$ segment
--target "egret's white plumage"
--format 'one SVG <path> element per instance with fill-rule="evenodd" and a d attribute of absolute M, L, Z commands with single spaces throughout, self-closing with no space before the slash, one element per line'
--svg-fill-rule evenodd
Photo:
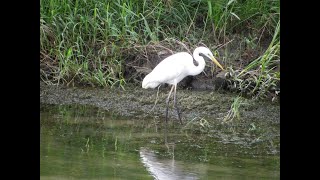
<path fill-rule="evenodd" d="M 152 72 L 147 75 L 143 80 L 142 87 L 146 89 L 149 88 L 153 88 L 157 87 L 160 83 L 165 83 L 173 85 L 177 85 L 181 80 L 187 76 L 192 75 L 194 76 L 200 74 L 204 70 L 205 64 L 204 58 L 200 54 L 206 55 L 208 58 L 212 59 L 213 55 L 209 49 L 205 47 L 199 47 L 195 49 L 192 57 L 189 53 L 184 52 L 180 52 L 172 55 L 166 58 L 162 61 L 154 68 Z M 198 65 L 196 67 L 193 62 L 193 57 L 197 61 Z M 216 64 L 218 62 L 213 59 L 213 60 Z M 217 65 L 223 69 L 220 64 Z"/>
<path fill-rule="evenodd" d="M 172 55 L 168 57 L 163 60 L 144 78 L 142 83 L 142 87 L 146 89 L 149 88 L 154 88 L 163 83 L 166 83 L 172 85 L 171 90 L 167 99 L 166 121 L 167 121 L 168 109 L 168 104 L 171 93 L 174 88 L 174 103 L 177 110 L 179 119 L 181 123 L 182 123 L 177 105 L 176 104 L 176 86 L 181 80 L 187 76 L 192 75 L 194 76 L 200 74 L 204 70 L 205 66 L 205 62 L 202 56 L 206 56 L 210 59 L 222 69 L 223 68 L 219 63 L 213 56 L 212 52 L 208 48 L 204 47 L 198 47 L 194 50 L 193 57 L 188 53 L 184 52 L 180 52 Z M 193 58 L 198 63 L 197 67 L 193 62 Z"/>

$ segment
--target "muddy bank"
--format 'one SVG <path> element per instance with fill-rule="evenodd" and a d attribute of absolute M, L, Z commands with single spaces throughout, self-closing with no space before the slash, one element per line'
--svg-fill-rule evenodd
<path fill-rule="evenodd" d="M 94 88 L 81 88 L 47 85 L 40 81 L 40 102 L 46 104 L 75 104 L 92 105 L 109 111 L 113 111 L 123 116 L 146 116 L 146 115 L 163 117 L 165 108 L 165 100 L 167 97 L 169 91 L 169 87 L 161 87 L 157 95 L 157 89 L 143 89 L 139 87 L 128 88 L 127 90 L 117 89 L 113 90 Z M 231 93 L 215 91 L 193 90 L 178 89 L 177 94 L 179 106 L 183 114 L 183 119 L 188 120 L 195 117 L 207 117 L 217 119 L 228 111 L 236 95 Z M 260 101 L 262 102 L 246 99 L 247 105 L 244 106 L 241 112 L 241 116 L 244 118 L 256 118 L 271 121 L 275 123 L 279 123 L 279 104 Z M 171 109 L 169 113 L 172 118 L 176 119 L 177 118 L 175 110 Z"/>
<path fill-rule="evenodd" d="M 224 92 L 212 91 L 203 91 L 179 89 L 177 95 L 182 113 L 182 118 L 184 125 L 178 125 L 177 115 L 171 103 L 171 107 L 169 110 L 169 119 L 175 122 L 175 129 L 179 129 L 194 134 L 201 134 L 205 133 L 208 137 L 217 138 L 224 144 L 228 144 L 239 145 L 246 148 L 256 148 L 256 154 L 280 154 L 280 107 L 278 103 L 272 103 L 264 101 L 256 101 L 249 99 L 244 99 L 244 105 L 240 106 L 239 111 L 239 118 L 234 118 L 232 122 L 227 124 L 222 124 L 222 120 L 228 113 L 234 100 L 237 95 Z M 109 111 L 118 115 L 143 119 L 155 119 L 157 124 L 162 124 L 164 120 L 165 110 L 165 100 L 169 91 L 169 87 L 164 87 L 160 88 L 157 98 L 157 89 L 152 90 L 150 89 L 146 90 L 139 87 L 135 87 L 129 88 L 125 91 L 121 89 L 114 90 L 94 88 L 82 88 L 55 86 L 47 85 L 41 82 L 40 85 L 40 102 L 43 104 L 74 104 L 91 105 Z"/>

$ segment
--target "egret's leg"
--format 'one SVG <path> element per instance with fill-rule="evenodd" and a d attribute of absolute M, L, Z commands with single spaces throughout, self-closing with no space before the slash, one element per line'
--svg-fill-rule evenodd
<path fill-rule="evenodd" d="M 174 85 L 173 85 L 166 100 L 166 124 L 168 120 L 168 112 L 170 97 L 172 92 L 174 88 Z"/>
<path fill-rule="evenodd" d="M 167 131 L 168 117 L 168 113 L 169 103 L 170 97 L 174 87 L 174 85 L 173 85 L 166 100 L 166 112 L 165 127 L 165 144 L 167 144 Z"/>
<path fill-rule="evenodd" d="M 181 115 L 180 114 L 180 110 L 177 104 L 176 91 L 177 84 L 176 86 L 175 84 L 174 93 L 174 106 L 177 112 L 180 123 L 181 124 L 182 124 Z"/>

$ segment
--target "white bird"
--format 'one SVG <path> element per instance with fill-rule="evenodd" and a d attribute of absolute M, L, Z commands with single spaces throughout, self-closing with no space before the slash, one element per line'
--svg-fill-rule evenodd
<path fill-rule="evenodd" d="M 212 53 L 208 48 L 204 47 L 197 47 L 193 53 L 193 57 L 187 52 L 180 52 L 172 55 L 166 58 L 159 63 L 143 80 L 142 84 L 142 88 L 148 89 L 149 88 L 154 88 L 163 83 L 166 83 L 172 85 L 172 87 L 166 100 L 166 124 L 168 117 L 168 109 L 169 101 L 171 94 L 174 88 L 174 106 L 177 112 L 180 123 L 182 123 L 178 106 L 177 107 L 176 92 L 177 84 L 183 79 L 187 76 L 191 75 L 194 76 L 200 74 L 204 70 L 205 66 L 205 62 L 204 57 L 208 57 L 210 59 L 218 66 L 223 70 L 224 70 L 220 64 L 214 57 Z M 198 64 L 196 66 L 193 62 L 193 58 Z"/>

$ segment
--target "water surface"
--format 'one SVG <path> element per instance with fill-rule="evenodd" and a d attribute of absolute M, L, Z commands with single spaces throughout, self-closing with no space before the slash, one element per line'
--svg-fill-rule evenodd
<path fill-rule="evenodd" d="M 280 179 L 279 155 L 261 155 L 258 148 L 240 146 L 230 143 L 225 143 L 220 139 L 203 134 L 181 131 L 181 127 L 171 127 L 168 136 L 168 146 L 164 142 L 164 132 L 162 126 L 158 119 L 138 119 L 119 116 L 110 112 L 89 106 L 77 105 L 47 105 L 41 104 L 40 139 L 40 179 Z"/>

